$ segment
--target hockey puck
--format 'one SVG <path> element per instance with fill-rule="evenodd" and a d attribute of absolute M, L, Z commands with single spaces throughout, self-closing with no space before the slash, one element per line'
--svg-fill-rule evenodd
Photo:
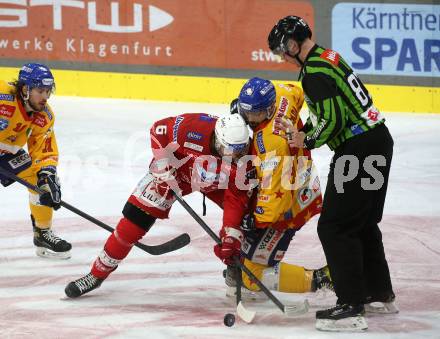
<path fill-rule="evenodd" d="M 235 323 L 235 318 L 234 314 L 228 313 L 226 315 L 225 313 L 224 320 L 224 325 L 230 327 L 232 327 Z"/>

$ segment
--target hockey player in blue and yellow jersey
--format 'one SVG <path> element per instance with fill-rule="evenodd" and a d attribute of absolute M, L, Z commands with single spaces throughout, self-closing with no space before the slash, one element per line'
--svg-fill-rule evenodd
<path fill-rule="evenodd" d="M 238 98 L 237 109 L 253 130 L 253 141 L 251 151 L 256 169 L 259 186 L 253 198 L 253 206 L 242 227 L 244 238 L 241 248 L 241 254 L 245 259 L 244 263 L 269 289 L 295 293 L 314 291 L 326 285 L 331 286 L 331 280 L 326 267 L 316 270 L 311 270 L 298 266 L 281 262 L 294 235 L 311 217 L 320 212 L 322 200 L 319 179 L 314 169 L 309 151 L 300 149 L 291 150 L 286 140 L 280 134 L 275 122 L 281 119 L 288 119 L 296 125 L 301 125 L 299 114 L 304 100 L 303 93 L 299 87 L 289 84 L 281 84 L 274 86 L 270 81 L 259 78 L 252 78 L 243 87 Z M 258 287 L 243 273 L 243 282 L 248 289 L 256 291 Z M 234 270 L 228 265 L 226 283 L 232 286 Z M 225 240 L 225 233 L 221 232 L 221 238 Z M 229 247 L 224 242 L 221 247 Z M 216 254 L 222 252 L 217 249 Z"/>
<path fill-rule="evenodd" d="M 56 172 L 56 167 L 58 163 L 58 150 L 53 128 L 54 124 L 54 114 L 47 102 L 55 86 L 53 75 L 46 65 L 30 63 L 21 67 L 17 82 L 11 83 L 0 81 L 0 166 L 3 170 L 14 174 L 47 192 L 41 195 L 31 190 L 29 202 L 34 233 L 34 244 L 37 249 L 37 255 L 45 257 L 66 258 L 70 257 L 71 244 L 56 236 L 51 229 L 53 209 L 60 208 L 61 194 L 59 182 Z M 3 186 L 8 186 L 14 182 L 9 177 L 0 174 L 0 181 Z M 27 145 L 27 151 L 23 148 Z"/>

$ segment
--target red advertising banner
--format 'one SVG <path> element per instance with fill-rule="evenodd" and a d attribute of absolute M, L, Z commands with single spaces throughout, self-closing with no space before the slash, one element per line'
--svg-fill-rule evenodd
<path fill-rule="evenodd" d="M 292 69 L 277 60 L 267 47 L 267 35 L 278 19 L 290 14 L 303 16 L 313 29 L 314 23 L 314 11 L 311 3 L 299 1 L 279 0 L 127 0 L 120 1 L 110 0 L 91 1 L 79 0 L 0 0 L 0 58 L 36 59 L 88 63 L 99 63 L 168 66 L 271 70 Z"/>

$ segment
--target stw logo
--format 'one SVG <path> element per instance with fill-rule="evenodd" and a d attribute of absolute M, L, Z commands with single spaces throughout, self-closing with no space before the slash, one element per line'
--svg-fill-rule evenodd
<path fill-rule="evenodd" d="M 63 30 L 62 14 L 65 7 L 67 12 L 71 8 L 79 9 L 86 12 L 88 23 L 88 29 L 92 31 L 119 33 L 137 33 L 143 31 L 143 4 L 133 3 L 133 25 L 120 25 L 120 12 L 125 12 L 119 9 L 119 2 L 111 2 L 110 7 L 110 24 L 98 24 L 98 13 L 107 5 L 100 4 L 97 10 L 97 1 L 67 0 L 62 1 L 52 0 L 30 0 L 29 6 L 26 5 L 26 1 L 20 0 L 4 0 L 0 2 L 26 7 L 25 9 L 13 8 L 0 8 L 1 17 L 10 17 L 16 20 L 0 20 L 0 28 L 4 27 L 15 28 L 28 26 L 28 8 L 38 6 L 48 6 L 52 7 L 52 16 L 47 16 L 53 18 L 53 30 Z M 157 30 L 169 25 L 174 21 L 174 17 L 165 11 L 152 5 L 148 5 L 148 27 L 150 32 Z"/>

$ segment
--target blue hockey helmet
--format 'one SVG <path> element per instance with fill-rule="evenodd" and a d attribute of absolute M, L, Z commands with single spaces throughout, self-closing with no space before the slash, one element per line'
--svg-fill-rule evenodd
<path fill-rule="evenodd" d="M 244 115 L 248 113 L 266 111 L 268 120 L 272 116 L 274 112 L 273 108 L 276 100 L 276 91 L 274 86 L 271 81 L 256 77 L 254 77 L 247 81 L 240 91 L 238 105 L 240 114 Z"/>
<path fill-rule="evenodd" d="M 32 88 L 49 88 L 52 90 L 55 86 L 54 78 L 49 68 L 43 64 L 33 63 L 28 63 L 23 66 L 19 72 L 18 79 L 18 83 L 23 84 Z"/>

